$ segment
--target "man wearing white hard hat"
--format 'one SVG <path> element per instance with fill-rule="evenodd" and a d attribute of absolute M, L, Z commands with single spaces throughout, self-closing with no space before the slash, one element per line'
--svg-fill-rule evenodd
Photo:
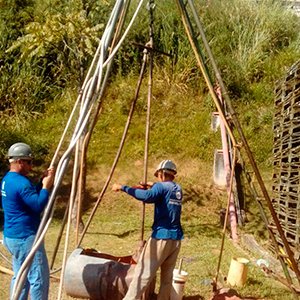
<path fill-rule="evenodd" d="M 179 184 L 174 182 L 177 171 L 176 165 L 170 160 L 163 160 L 156 169 L 154 175 L 158 178 L 158 182 L 154 183 L 152 187 L 148 190 L 139 189 L 119 184 L 114 184 L 112 189 L 115 191 L 122 191 L 145 203 L 152 203 L 155 205 L 154 212 L 154 221 L 152 227 L 152 234 L 146 243 L 141 254 L 135 270 L 134 277 L 130 285 L 124 300 L 133 300 L 140 299 L 144 292 L 155 277 L 158 269 L 161 268 L 160 288 L 157 300 L 169 300 L 172 286 L 173 273 L 183 237 L 183 232 L 180 221 L 182 206 L 182 190 Z"/>

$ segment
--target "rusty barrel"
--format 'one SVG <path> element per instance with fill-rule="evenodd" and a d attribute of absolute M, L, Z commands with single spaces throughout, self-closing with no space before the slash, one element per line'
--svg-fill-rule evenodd
<path fill-rule="evenodd" d="M 108 254 L 100 253 L 92 249 L 85 249 L 77 248 L 72 252 L 67 261 L 64 276 L 64 288 L 67 295 L 77 298 L 85 298 L 101 300 L 121 300 L 125 295 L 133 276 L 136 263 L 131 256 L 119 257 L 113 256 Z M 145 294 L 145 299 L 149 299 L 150 295 L 154 293 L 155 284 L 152 283 Z"/>

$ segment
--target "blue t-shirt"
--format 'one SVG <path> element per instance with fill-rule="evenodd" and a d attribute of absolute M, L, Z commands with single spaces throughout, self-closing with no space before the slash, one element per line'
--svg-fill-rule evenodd
<path fill-rule="evenodd" d="M 1 184 L 2 204 L 4 212 L 4 236 L 10 238 L 24 238 L 36 234 L 40 221 L 40 215 L 48 202 L 49 194 L 48 189 L 42 189 L 33 185 L 28 178 L 16 172 L 8 172 L 2 180 Z"/>
<path fill-rule="evenodd" d="M 137 199 L 142 201 L 146 203 L 155 203 L 154 216 L 154 221 L 152 227 L 152 237 L 158 239 L 166 239 L 179 240 L 183 239 L 183 232 L 180 221 L 182 205 L 182 190 L 180 186 L 174 182 L 170 181 L 165 182 L 159 182 L 155 183 L 151 189 L 147 190 L 137 189 L 127 186 L 122 186 L 122 190 Z"/>

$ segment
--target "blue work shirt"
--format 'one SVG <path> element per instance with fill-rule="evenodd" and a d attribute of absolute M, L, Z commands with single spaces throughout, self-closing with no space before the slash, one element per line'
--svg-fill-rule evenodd
<path fill-rule="evenodd" d="M 10 238 L 24 238 L 36 234 L 40 221 L 40 215 L 48 202 L 49 194 L 48 189 L 41 189 L 41 186 L 34 186 L 28 178 L 16 172 L 8 172 L 3 179 L 1 183 L 2 204 L 4 212 L 4 236 Z"/>
<path fill-rule="evenodd" d="M 182 206 L 182 191 L 181 186 L 171 180 L 166 182 L 159 182 L 155 183 L 151 189 L 147 190 L 138 189 L 127 186 L 122 186 L 122 190 L 133 197 L 146 203 L 155 203 L 154 214 L 154 221 L 152 227 L 152 237 L 158 239 L 166 239 L 179 240 L 183 239 L 183 232 L 180 221 Z"/>

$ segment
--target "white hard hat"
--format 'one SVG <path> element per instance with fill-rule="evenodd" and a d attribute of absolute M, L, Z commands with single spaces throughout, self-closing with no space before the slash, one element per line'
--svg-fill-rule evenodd
<path fill-rule="evenodd" d="M 174 162 L 170 160 L 162 160 L 157 167 L 155 172 L 154 175 L 155 176 L 157 177 L 160 170 L 164 170 L 164 171 L 173 175 L 176 175 L 177 171 L 177 170 L 176 166 Z"/>

